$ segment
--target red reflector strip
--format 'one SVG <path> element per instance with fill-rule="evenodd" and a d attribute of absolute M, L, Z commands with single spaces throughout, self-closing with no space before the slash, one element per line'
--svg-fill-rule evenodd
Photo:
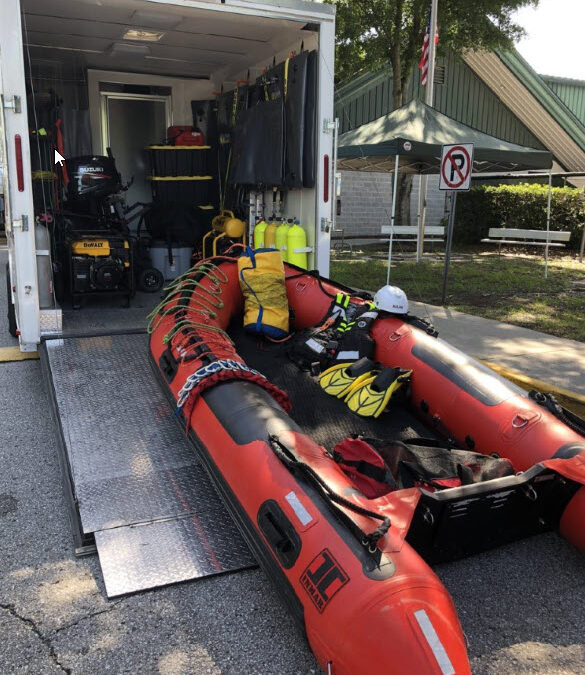
<path fill-rule="evenodd" d="M 329 200 L 329 187 L 330 183 L 329 176 L 329 155 L 325 154 L 323 160 L 324 158 L 324 176 L 323 181 L 324 179 L 323 190 L 323 199 L 326 204 Z"/>
<path fill-rule="evenodd" d="M 22 148 L 22 144 L 21 137 L 18 133 L 15 136 L 15 152 L 17 175 L 17 184 L 19 193 L 24 191 L 24 176 L 23 167 Z"/>

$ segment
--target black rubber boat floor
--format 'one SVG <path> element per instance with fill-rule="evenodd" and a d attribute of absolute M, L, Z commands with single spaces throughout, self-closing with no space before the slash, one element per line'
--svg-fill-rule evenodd
<path fill-rule="evenodd" d="M 366 436 L 384 439 L 399 439 L 404 440 L 415 437 L 437 437 L 422 422 L 403 406 L 391 407 L 377 419 L 360 417 L 349 410 L 343 401 L 328 395 L 323 391 L 316 380 L 309 373 L 301 371 L 287 356 L 287 343 L 274 344 L 246 333 L 240 327 L 231 326 L 229 332 L 238 352 L 249 366 L 264 374 L 269 380 L 289 394 L 293 405 L 290 415 L 300 427 L 318 443 L 330 449 L 338 442 L 353 434 L 362 434 Z"/>

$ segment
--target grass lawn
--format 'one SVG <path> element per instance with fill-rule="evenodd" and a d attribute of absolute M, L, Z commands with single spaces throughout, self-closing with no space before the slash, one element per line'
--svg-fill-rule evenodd
<path fill-rule="evenodd" d="M 539 330 L 552 335 L 585 341 L 585 264 L 580 264 L 577 259 L 567 256 L 555 256 L 550 259 L 548 280 L 544 278 L 544 260 L 538 257 L 513 254 L 475 253 L 460 255 L 454 253 L 449 275 L 447 303 L 451 308 L 467 313 Z M 443 274 L 443 260 L 418 263 L 409 260 L 392 262 L 391 283 L 403 288 L 410 299 L 440 305 Z M 360 257 L 356 254 L 351 257 L 338 254 L 331 264 L 331 278 L 348 285 L 369 290 L 375 290 L 385 284 L 387 267 L 384 259 Z M 580 290 L 577 282 L 582 282 Z"/>

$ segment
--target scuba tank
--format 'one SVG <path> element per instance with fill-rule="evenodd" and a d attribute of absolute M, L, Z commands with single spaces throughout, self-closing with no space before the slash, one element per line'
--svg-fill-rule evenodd
<path fill-rule="evenodd" d="M 282 223 L 277 227 L 276 231 L 275 240 L 276 248 L 280 251 L 283 262 L 288 262 L 288 253 L 287 249 L 288 239 L 289 225 L 292 221 L 290 219 L 288 223 L 283 219 Z"/>
<path fill-rule="evenodd" d="M 307 240 L 306 233 L 299 223 L 298 219 L 295 219 L 294 224 L 288 229 L 287 248 L 287 262 L 291 263 L 306 270 L 308 265 L 307 252 L 295 252 L 296 249 L 302 249 L 307 247 Z"/>
<path fill-rule="evenodd" d="M 277 223 L 272 220 L 267 226 L 265 230 L 264 243 L 264 248 L 276 248 L 276 243 L 275 239 L 276 235 Z"/>
<path fill-rule="evenodd" d="M 253 236 L 254 249 L 258 250 L 265 247 L 265 233 L 267 225 L 266 221 L 262 218 L 257 224 L 254 229 Z"/>

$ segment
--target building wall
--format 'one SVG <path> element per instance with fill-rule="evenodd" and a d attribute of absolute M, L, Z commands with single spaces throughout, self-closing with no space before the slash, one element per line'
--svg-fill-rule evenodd
<path fill-rule="evenodd" d="M 390 224 L 393 183 L 393 173 L 384 173 L 349 171 L 341 171 L 341 213 L 337 218 L 336 225 L 338 229 L 343 229 L 345 235 L 376 235 L 381 233 L 381 226 Z M 438 190 L 438 176 L 428 176 L 427 205 L 426 225 L 439 225 L 441 220 L 445 215 L 445 193 Z M 412 226 L 417 223 L 419 176 L 414 176 L 411 197 L 411 206 Z M 396 224 L 402 224 L 397 219 Z"/>

